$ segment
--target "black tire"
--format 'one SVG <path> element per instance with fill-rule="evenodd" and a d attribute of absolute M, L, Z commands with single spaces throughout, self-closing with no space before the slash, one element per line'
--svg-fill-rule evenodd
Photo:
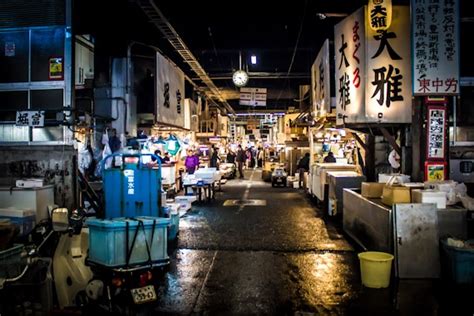
<path fill-rule="evenodd" d="M 272 182 L 272 187 L 275 187 L 276 186 L 275 183 Z"/>

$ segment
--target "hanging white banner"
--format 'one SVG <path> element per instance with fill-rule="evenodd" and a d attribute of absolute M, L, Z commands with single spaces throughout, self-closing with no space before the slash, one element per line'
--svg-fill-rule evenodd
<path fill-rule="evenodd" d="M 312 82 L 312 98 L 313 108 L 312 110 L 317 117 L 320 117 L 325 115 L 331 111 L 330 106 L 330 76 L 329 53 L 329 41 L 330 40 L 326 39 L 314 62 L 312 66 L 311 76 Z"/>
<path fill-rule="evenodd" d="M 335 84 L 337 125 L 341 125 L 345 123 L 357 123 L 366 121 L 364 106 L 365 106 L 365 30 L 365 25 L 364 18 L 366 8 L 362 7 L 336 25 L 334 32 L 335 36 L 334 40 L 336 60 L 335 61 Z"/>
<path fill-rule="evenodd" d="M 184 126 L 184 74 L 181 70 L 171 63 L 164 57 L 161 54 L 157 53 L 156 61 L 157 67 L 157 76 L 156 80 L 157 88 L 157 116 L 156 120 L 158 122 L 180 126 Z"/>
<path fill-rule="evenodd" d="M 367 50 L 366 55 L 367 59 L 366 102 L 366 106 L 365 113 L 369 122 L 399 123 L 411 123 L 412 84 L 411 75 L 410 37 L 410 8 L 407 6 L 394 6 L 392 13 L 393 17 L 390 29 L 375 31 L 369 28 L 367 30 Z"/>

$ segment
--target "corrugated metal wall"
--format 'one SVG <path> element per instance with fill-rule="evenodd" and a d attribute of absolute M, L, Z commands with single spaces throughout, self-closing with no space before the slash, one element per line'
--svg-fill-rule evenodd
<path fill-rule="evenodd" d="M 62 25 L 66 24 L 66 9 L 65 0 L 0 0 L 0 28 L 11 28 L 24 27 L 41 26 Z"/>

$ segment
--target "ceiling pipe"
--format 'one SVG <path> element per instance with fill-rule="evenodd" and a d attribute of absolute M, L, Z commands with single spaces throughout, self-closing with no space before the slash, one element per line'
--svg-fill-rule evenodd
<path fill-rule="evenodd" d="M 222 103 L 227 111 L 233 114 L 236 114 L 234 110 L 227 101 L 221 94 L 220 91 L 207 74 L 193 54 L 173 27 L 154 2 L 153 0 L 138 0 L 137 2 L 140 7 L 148 17 L 150 20 L 159 30 L 169 42 L 178 54 L 182 57 L 184 62 L 188 64 L 201 80 L 209 89 L 211 95 L 216 97 L 220 103 Z"/>

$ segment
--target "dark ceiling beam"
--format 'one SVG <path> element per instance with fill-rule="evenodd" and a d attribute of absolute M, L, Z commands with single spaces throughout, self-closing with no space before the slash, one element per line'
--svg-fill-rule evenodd
<path fill-rule="evenodd" d="M 295 47 L 287 48 L 266 48 L 244 49 L 240 48 L 228 49 L 218 49 L 214 50 L 208 49 L 194 49 L 197 55 L 202 54 L 200 55 L 209 54 L 215 55 L 216 53 L 238 55 L 239 50 L 244 50 L 248 56 L 253 54 L 268 53 L 277 53 L 281 54 L 283 52 L 293 52 Z M 313 52 L 316 50 L 313 48 L 297 48 L 297 51 L 302 52 Z"/>
<path fill-rule="evenodd" d="M 308 79 L 312 76 L 308 73 L 291 73 L 289 74 L 285 72 L 249 72 L 248 74 L 250 79 Z M 213 80 L 228 80 L 232 79 L 233 73 L 221 73 L 219 74 L 209 74 L 209 77 Z M 191 80 L 198 81 L 202 79 L 196 77 Z"/>

